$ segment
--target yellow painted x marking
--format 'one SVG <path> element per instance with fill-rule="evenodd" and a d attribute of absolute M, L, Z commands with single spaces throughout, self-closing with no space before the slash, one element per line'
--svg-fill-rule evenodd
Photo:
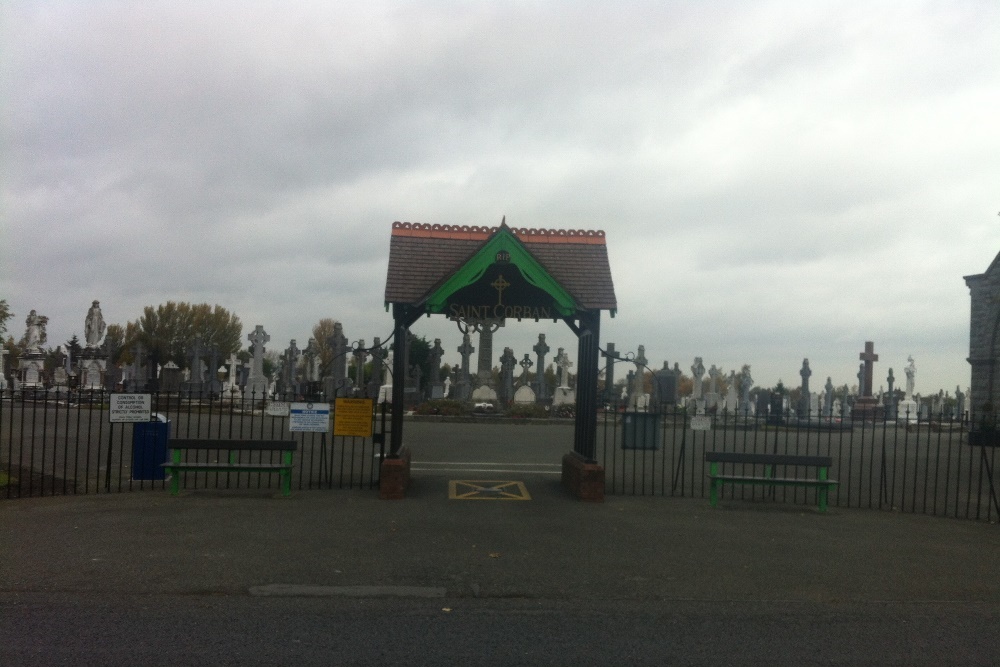
<path fill-rule="evenodd" d="M 449 499 L 469 500 L 474 499 L 497 500 L 531 500 L 531 497 L 523 483 L 518 481 L 472 480 L 450 480 L 449 485 Z"/>

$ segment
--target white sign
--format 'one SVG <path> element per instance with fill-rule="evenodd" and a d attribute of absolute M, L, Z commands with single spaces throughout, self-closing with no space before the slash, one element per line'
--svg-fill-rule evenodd
<path fill-rule="evenodd" d="M 704 415 L 694 416 L 691 419 L 691 430 L 701 430 L 706 431 L 711 430 L 711 417 Z"/>
<path fill-rule="evenodd" d="M 329 432 L 330 424 L 330 405 L 325 403 L 291 403 L 290 409 L 289 430 L 293 432 L 319 432 L 324 433 Z"/>
<path fill-rule="evenodd" d="M 109 414 L 111 423 L 126 423 L 149 422 L 151 414 L 151 394 L 132 394 L 112 393 L 110 397 L 110 405 Z"/>
<path fill-rule="evenodd" d="M 282 401 L 272 401 L 266 404 L 265 413 L 266 415 L 276 417 L 285 417 L 289 416 L 289 403 Z"/>

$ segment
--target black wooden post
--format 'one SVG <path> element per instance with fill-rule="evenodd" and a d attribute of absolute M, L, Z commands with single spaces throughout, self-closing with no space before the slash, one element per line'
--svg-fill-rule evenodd
<path fill-rule="evenodd" d="M 581 311 L 579 315 L 579 327 L 574 329 L 578 337 L 578 367 L 574 445 L 574 451 L 583 457 L 590 463 L 596 462 L 596 443 L 599 360 L 600 326 L 600 310 L 596 311 Z"/>

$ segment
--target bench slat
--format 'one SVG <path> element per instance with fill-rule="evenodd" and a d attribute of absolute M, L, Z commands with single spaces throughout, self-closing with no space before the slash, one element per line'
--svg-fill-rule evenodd
<path fill-rule="evenodd" d="M 832 486 L 839 485 L 839 481 L 835 480 L 812 479 L 808 478 L 778 478 L 756 477 L 729 475 L 709 475 L 710 479 L 724 482 L 771 485 L 783 485 L 790 486 L 794 485 L 805 486 Z"/>
<path fill-rule="evenodd" d="M 227 450 L 233 451 L 240 450 L 252 451 L 265 450 L 292 451 L 297 450 L 297 442 L 293 440 L 233 440 L 169 438 L 167 445 L 169 449 Z"/>
<path fill-rule="evenodd" d="M 222 463 L 179 462 L 181 463 L 168 463 L 160 464 L 163 468 L 170 469 L 196 471 L 222 470 L 229 471 L 278 471 L 292 468 L 292 466 L 279 463 Z"/>
<path fill-rule="evenodd" d="M 711 463 L 721 463 L 763 465 L 783 465 L 802 466 L 831 467 L 833 463 L 832 457 L 796 455 L 719 452 L 709 452 L 705 451 L 705 461 Z"/>

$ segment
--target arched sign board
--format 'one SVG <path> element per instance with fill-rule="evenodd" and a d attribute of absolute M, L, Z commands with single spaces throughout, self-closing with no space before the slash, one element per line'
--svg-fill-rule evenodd
<path fill-rule="evenodd" d="M 574 452 L 592 464 L 596 448 L 597 385 L 601 310 L 607 310 L 614 316 L 617 306 L 603 231 L 512 229 L 503 222 L 498 228 L 393 223 L 385 301 L 393 310 L 396 340 L 403 340 L 409 327 L 422 316 L 439 314 L 457 320 L 564 320 L 578 337 L 577 394 Z M 393 383 L 393 414 L 390 456 L 397 454 L 402 443 L 403 383 Z M 403 355 L 394 355 L 393 377 L 406 377 Z"/>

